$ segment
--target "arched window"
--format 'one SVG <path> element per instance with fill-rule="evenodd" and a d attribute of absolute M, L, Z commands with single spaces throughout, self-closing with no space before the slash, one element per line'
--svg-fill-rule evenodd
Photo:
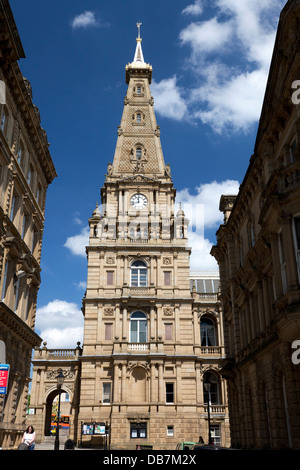
<path fill-rule="evenodd" d="M 136 158 L 137 160 L 141 160 L 142 156 L 142 149 L 139 147 L 137 147 L 136 150 Z"/>
<path fill-rule="evenodd" d="M 142 121 L 142 117 L 141 113 L 137 113 L 136 116 L 136 121 L 137 123 L 141 123 Z"/>
<path fill-rule="evenodd" d="M 136 92 L 139 96 L 142 92 L 142 89 L 140 85 L 137 85 L 136 90 Z"/>
<path fill-rule="evenodd" d="M 146 263 L 140 260 L 135 260 L 131 265 L 131 286 L 134 287 L 146 287 L 147 285 L 147 267 Z"/>
<path fill-rule="evenodd" d="M 216 346 L 216 334 L 214 322 L 209 318 L 207 317 L 202 317 L 200 323 L 201 342 L 201 346 Z"/>
<path fill-rule="evenodd" d="M 24 155 L 24 146 L 22 142 L 20 142 L 18 151 L 17 160 L 19 164 L 20 165 L 21 165 Z"/>
<path fill-rule="evenodd" d="M 133 313 L 132 312 L 130 319 L 130 342 L 135 343 L 146 343 L 147 341 L 147 319 L 146 315 L 142 312 L 141 311 L 137 311 Z"/>
<path fill-rule="evenodd" d="M 209 371 L 204 374 L 203 379 L 203 387 L 204 399 L 204 403 L 208 403 L 209 399 L 211 404 L 220 404 L 220 397 L 219 380 L 216 374 L 212 372 Z M 208 381 L 210 383 L 210 387 L 207 387 L 204 383 Z"/>
<path fill-rule="evenodd" d="M 5 133 L 7 128 L 8 114 L 7 110 L 5 106 L 4 107 L 3 105 L 2 110 L 0 122 L 0 128 L 3 133 Z"/>

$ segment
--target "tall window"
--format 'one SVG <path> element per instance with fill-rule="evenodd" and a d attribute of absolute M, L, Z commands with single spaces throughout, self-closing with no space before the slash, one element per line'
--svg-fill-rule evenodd
<path fill-rule="evenodd" d="M 210 318 L 204 317 L 205 318 L 201 318 L 200 324 L 201 340 L 201 346 L 216 346 L 216 337 L 215 326 L 213 322 Z"/>
<path fill-rule="evenodd" d="M 171 285 L 171 272 L 169 271 L 165 271 L 164 274 L 164 285 L 169 286 Z"/>
<path fill-rule="evenodd" d="M 173 338 L 173 324 L 171 323 L 165 323 L 165 338 L 166 342 L 168 340 L 172 340 Z"/>
<path fill-rule="evenodd" d="M 166 403 L 174 403 L 174 383 L 166 383 Z"/>
<path fill-rule="evenodd" d="M 130 342 L 135 343 L 146 343 L 147 341 L 147 319 L 146 315 L 142 312 L 141 311 L 137 311 L 133 313 L 132 314 L 130 318 Z"/>
<path fill-rule="evenodd" d="M 107 271 L 107 285 L 113 285 L 114 283 L 114 272 L 112 271 Z"/>
<path fill-rule="evenodd" d="M 112 340 L 112 330 L 113 324 L 111 323 L 107 323 L 109 324 L 105 324 L 105 340 Z"/>
<path fill-rule="evenodd" d="M 210 400 L 211 404 L 219 404 L 220 402 L 219 389 L 219 384 L 218 377 L 212 372 L 206 372 L 204 375 L 203 380 L 204 382 L 208 379 L 211 385 L 210 387 L 210 394 L 209 393 L 206 389 L 204 385 L 203 387 L 204 397 L 204 403 L 208 403 L 209 399 L 209 395 L 210 395 Z"/>
<path fill-rule="evenodd" d="M 137 149 L 136 147 L 136 156 L 137 160 L 141 160 L 142 156 L 142 150 L 139 146 Z"/>
<path fill-rule="evenodd" d="M 20 142 L 18 151 L 17 160 L 19 164 L 20 166 L 21 164 L 23 159 L 24 153 L 24 147 L 22 142 Z"/>
<path fill-rule="evenodd" d="M 296 216 L 298 217 L 294 217 L 294 232 L 295 246 L 297 263 L 298 267 L 298 272 L 299 280 L 300 282 L 300 216 Z"/>
<path fill-rule="evenodd" d="M 111 383 L 103 383 L 103 401 L 102 399 L 103 404 L 107 404 L 111 403 Z"/>
<path fill-rule="evenodd" d="M 140 260 L 135 260 L 131 265 L 131 286 L 134 287 L 146 287 L 147 285 L 147 267 L 146 263 Z"/>
<path fill-rule="evenodd" d="M 3 133 L 5 133 L 7 128 L 8 114 L 8 113 L 5 107 L 3 105 L 2 110 L 0 122 L 0 128 Z"/>
<path fill-rule="evenodd" d="M 279 233 L 278 236 L 279 256 L 280 263 L 281 269 L 281 275 L 282 281 L 283 293 L 286 294 L 287 292 L 287 286 L 286 269 L 286 265 L 285 248 L 283 243 L 282 234 L 283 233 Z"/>
<path fill-rule="evenodd" d="M 297 145 L 296 138 L 292 143 L 289 150 L 290 150 L 290 158 L 291 162 L 294 162 L 295 160 L 296 151 Z"/>
<path fill-rule="evenodd" d="M 6 292 L 7 283 L 8 269 L 8 261 L 6 260 L 4 271 L 3 281 L 2 290 L 2 295 L 1 299 L 4 300 Z"/>

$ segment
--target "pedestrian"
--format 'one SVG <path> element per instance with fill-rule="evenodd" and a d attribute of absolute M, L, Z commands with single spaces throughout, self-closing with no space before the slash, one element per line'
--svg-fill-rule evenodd
<path fill-rule="evenodd" d="M 200 444 L 204 444 L 204 440 L 203 440 L 202 436 L 199 436 L 199 442 Z"/>
<path fill-rule="evenodd" d="M 22 442 L 28 445 L 28 450 L 34 450 L 35 446 L 35 441 L 36 435 L 33 426 L 29 425 L 23 435 Z"/>

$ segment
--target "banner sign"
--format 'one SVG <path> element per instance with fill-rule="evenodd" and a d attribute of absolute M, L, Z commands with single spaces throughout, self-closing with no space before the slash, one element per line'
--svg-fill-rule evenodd
<path fill-rule="evenodd" d="M 7 392 L 8 381 L 9 371 L 9 365 L 5 364 L 0 364 L 0 395 L 5 395 Z"/>

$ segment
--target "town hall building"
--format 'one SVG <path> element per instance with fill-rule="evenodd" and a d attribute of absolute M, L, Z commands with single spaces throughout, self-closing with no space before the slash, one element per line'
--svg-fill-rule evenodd
<path fill-rule="evenodd" d="M 141 45 L 140 28 L 138 23 L 138 36 L 133 62 L 126 66 L 126 82 L 128 86 L 113 161 L 108 163 L 104 184 L 101 190 L 101 204 L 97 205 L 89 221 L 90 235 L 87 249 L 87 289 L 83 300 L 84 330 L 83 346 L 76 349 L 73 356 L 47 350 L 46 346 L 36 349 L 33 361 L 33 381 L 30 422 L 38 429 L 37 435 L 48 434 L 50 403 L 56 393 L 55 375 L 61 368 L 65 377 L 63 388 L 70 398 L 70 437 L 82 445 L 99 446 L 103 443 L 103 422 L 109 426 L 109 445 L 115 448 L 135 449 L 137 445 L 151 445 L 155 449 L 175 449 L 177 443 L 185 440 L 198 442 L 200 435 L 207 443 L 209 431 L 216 444 L 230 446 L 226 383 L 219 373 L 219 364 L 223 354 L 222 314 L 212 280 L 202 279 L 202 287 L 210 283 L 211 289 L 207 294 L 200 288 L 200 276 L 191 277 L 189 261 L 191 252 L 187 235 L 188 221 L 181 207 L 175 212 L 175 191 L 169 164 L 165 163 L 150 88 L 153 67 L 145 62 Z M 210 389 L 203 387 L 208 379 Z M 211 419 L 208 427 L 208 410 Z M 207 405 L 210 397 L 210 411 Z"/>

